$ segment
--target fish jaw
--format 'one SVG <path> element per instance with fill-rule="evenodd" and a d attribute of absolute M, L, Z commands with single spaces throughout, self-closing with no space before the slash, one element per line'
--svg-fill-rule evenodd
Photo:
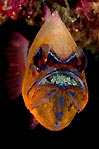
<path fill-rule="evenodd" d="M 27 95 L 27 101 L 26 99 L 24 100 L 26 105 L 30 111 L 34 116 L 38 122 L 46 128 L 53 131 L 58 131 L 65 128 L 66 127 L 71 123 L 73 119 L 76 114 L 77 113 L 82 111 L 86 105 L 88 101 L 88 92 L 86 82 L 83 82 L 79 77 L 74 74 L 71 74 L 71 72 L 63 72 L 51 71 L 51 72 L 44 76 L 37 80 L 40 80 L 35 82 L 34 82 L 32 86 L 29 87 L 26 97 Z M 63 82 L 58 82 L 53 83 L 53 81 L 50 83 L 45 81 L 54 75 L 55 78 L 55 74 L 57 78 L 62 76 L 63 74 L 63 79 L 65 74 L 67 78 L 66 78 L 65 82 L 67 82 L 63 85 L 62 86 Z M 72 79 L 70 83 L 70 81 L 69 77 L 70 77 L 73 79 L 77 81 L 75 83 Z M 59 100 L 61 97 L 63 100 L 61 103 Z M 57 116 L 59 112 L 61 114 L 58 116 Z M 77 83 L 78 80 L 78 85 Z"/>
<path fill-rule="evenodd" d="M 67 93 L 64 94 L 68 94 L 70 97 L 75 106 L 78 110 L 78 112 L 82 111 L 88 101 L 88 97 L 86 96 L 88 91 L 87 85 L 85 80 L 84 79 L 85 76 L 83 76 L 83 80 L 78 76 L 74 73 L 70 71 L 61 71 L 55 70 L 48 73 L 36 79 L 34 83 L 29 86 L 27 92 L 26 90 L 27 98 L 29 99 L 31 107 L 30 109 L 32 109 L 42 104 L 51 97 L 53 97 L 56 93 L 57 95 L 57 91 L 62 91 Z M 80 95 L 83 94 L 82 98 L 81 99 Z M 42 94 L 41 98 L 40 99 L 40 94 Z M 73 96 L 73 92 L 74 94 L 76 96 Z"/>
<path fill-rule="evenodd" d="M 53 131 L 59 131 L 63 129 L 69 125 L 73 119 L 76 114 L 78 110 L 77 109 L 74 105 L 73 103 L 72 105 L 72 100 L 71 102 L 68 95 L 66 98 L 65 94 L 65 90 L 64 92 L 62 91 L 58 91 L 54 97 L 50 97 L 48 101 L 47 99 L 46 102 L 35 108 L 31 110 L 31 112 L 36 118 L 38 122 L 39 120 L 39 123 L 47 129 Z"/>

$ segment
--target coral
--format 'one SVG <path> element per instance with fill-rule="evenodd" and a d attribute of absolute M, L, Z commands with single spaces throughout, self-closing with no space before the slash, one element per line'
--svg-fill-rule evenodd
<path fill-rule="evenodd" d="M 42 19 L 44 16 L 44 10 L 43 8 L 44 4 L 47 4 L 51 10 L 52 11 L 57 10 L 63 21 L 64 22 L 71 33 L 74 39 L 77 43 L 79 46 L 84 47 L 87 49 L 89 49 L 93 52 L 91 53 L 98 52 L 99 46 L 99 1 L 97 0 L 93 1 L 95 0 L 0 0 L 0 25 L 1 25 L 10 18 L 14 20 L 22 19 L 26 21 L 28 25 L 37 25 L 41 26 L 42 24 Z"/>
<path fill-rule="evenodd" d="M 80 47 L 84 47 L 86 50 L 90 50 L 93 53 L 98 53 L 99 51 L 99 2 L 97 1 L 87 0 L 81 0 L 75 1 L 75 5 L 72 5 L 73 0 L 68 0 L 68 2 L 65 0 L 66 5 L 67 3 L 66 7 L 62 7 L 58 4 L 57 3 L 53 3 L 52 8 L 53 10 L 57 9 L 63 21 L 64 22 L 71 33 L 73 37 L 77 43 Z"/>
<path fill-rule="evenodd" d="M 34 18 L 38 17 L 37 18 L 40 23 L 42 13 L 41 12 L 41 2 L 40 1 L 32 0 L 25 0 L 24 6 L 23 4 L 21 11 L 20 12 L 20 17 L 24 19 L 25 19 L 26 22 L 30 25 L 34 25 L 37 20 Z"/>
<path fill-rule="evenodd" d="M 28 22 L 26 23 L 33 25 L 34 18 L 37 14 L 38 12 L 39 14 L 38 10 L 41 4 L 38 2 L 34 0 L 0 0 L 0 24 L 1 24 L 9 18 L 11 18 L 15 20 L 16 20 L 20 18 L 24 19 Z"/>
<path fill-rule="evenodd" d="M 18 15 L 21 9 L 21 7 L 24 3 L 24 0 L 18 0 L 20 1 L 16 0 L 12 1 L 13 0 L 1 0 L 0 5 L 0 14 L 3 16 L 11 17 L 13 19 L 17 19 L 18 17 Z"/>

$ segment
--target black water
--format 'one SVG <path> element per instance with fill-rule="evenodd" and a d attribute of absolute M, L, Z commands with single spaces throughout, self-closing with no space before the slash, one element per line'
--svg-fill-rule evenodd
<path fill-rule="evenodd" d="M 28 26 L 25 22 L 20 20 L 15 22 L 16 21 L 10 20 L 0 27 L 0 147 L 1 149 L 5 148 L 5 146 L 14 148 L 17 147 L 27 147 L 27 149 L 32 148 L 38 148 L 39 146 L 42 148 L 54 147 L 67 148 L 67 147 L 71 148 L 72 146 L 75 148 L 86 148 L 86 145 L 92 146 L 93 145 L 96 149 L 95 145 L 99 145 L 97 141 L 99 136 L 99 71 L 98 73 L 99 67 L 99 59 L 97 62 L 95 59 L 94 55 L 89 51 L 90 52 L 85 51 L 85 53 L 88 59 L 88 65 L 86 70 L 86 74 L 89 90 L 89 101 L 84 110 L 75 117 L 70 125 L 66 128 L 65 129 L 58 132 L 52 132 L 39 125 L 33 130 L 30 129 L 29 124 L 30 114 L 28 110 L 27 110 L 25 106 L 21 95 L 15 100 L 13 101 L 9 100 L 6 93 L 4 83 L 4 76 L 6 72 L 7 64 L 5 57 L 4 49 L 11 31 L 17 31 L 27 38 L 32 43 L 33 40 L 35 36 L 39 29 L 39 25 L 38 27 L 34 27 Z"/>

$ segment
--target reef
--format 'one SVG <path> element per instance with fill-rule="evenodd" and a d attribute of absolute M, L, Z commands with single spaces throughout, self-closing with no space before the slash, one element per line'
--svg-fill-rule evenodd
<path fill-rule="evenodd" d="M 97 61 L 99 58 L 99 13 L 99 1 L 97 0 L 0 0 L 0 26 L 4 24 L 4 22 L 9 21 L 9 19 L 17 20 L 20 19 L 25 20 L 28 25 L 32 26 L 37 25 L 41 26 L 42 24 L 43 19 L 44 15 L 44 6 L 45 4 L 48 5 L 52 12 L 55 10 L 57 10 L 64 23 L 65 23 L 67 27 L 71 33 L 75 41 L 77 42 L 78 46 L 85 48 L 85 50 L 90 50 L 92 54 L 98 55 L 96 57 Z"/>

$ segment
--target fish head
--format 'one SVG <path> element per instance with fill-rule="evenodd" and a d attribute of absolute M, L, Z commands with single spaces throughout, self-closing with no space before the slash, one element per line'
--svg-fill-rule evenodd
<path fill-rule="evenodd" d="M 86 105 L 88 101 L 88 90 L 85 73 L 86 63 L 87 62 L 86 57 L 82 49 L 77 46 L 73 38 L 63 22 L 57 14 L 53 14 L 43 25 L 35 38 L 30 48 L 28 56 L 28 61 L 23 81 L 22 88 L 22 93 L 24 101 L 26 106 L 34 116 L 38 122 L 46 128 L 53 131 L 57 131 L 61 130 L 69 125 L 73 119 L 76 114 L 83 110 Z"/>

